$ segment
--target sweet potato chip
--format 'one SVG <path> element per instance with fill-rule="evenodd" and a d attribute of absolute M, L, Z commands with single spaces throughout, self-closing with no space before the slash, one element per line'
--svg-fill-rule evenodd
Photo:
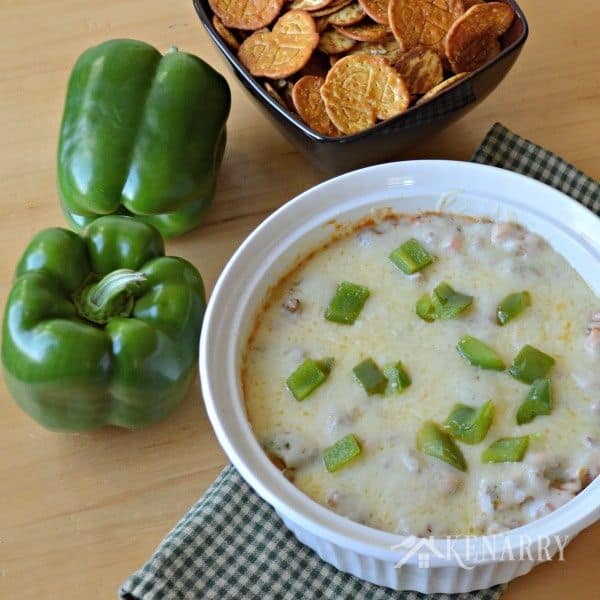
<path fill-rule="evenodd" d="M 329 55 L 342 54 L 352 49 L 352 47 L 358 43 L 354 40 L 344 36 L 336 30 L 329 30 L 321 34 L 318 49 L 322 52 Z"/>
<path fill-rule="evenodd" d="M 213 15 L 212 22 L 213 26 L 217 32 L 225 42 L 229 48 L 237 51 L 239 49 L 240 45 L 238 41 L 235 37 L 233 33 L 226 27 L 224 25 L 217 15 Z"/>
<path fill-rule="evenodd" d="M 443 69 L 442 62 L 437 52 L 431 49 L 418 46 L 403 54 L 392 66 L 401 74 L 408 86 L 411 94 L 416 95 L 424 94 L 443 80 Z"/>
<path fill-rule="evenodd" d="M 475 5 L 484 3 L 485 0 L 463 0 L 464 10 L 466 11 Z"/>
<path fill-rule="evenodd" d="M 509 5 L 499 2 L 491 2 L 473 6 L 461 17 L 454 23 L 448 32 L 444 45 L 445 53 L 454 72 L 472 71 L 482 66 L 497 54 L 500 50 L 497 38 L 509 28 L 514 18 L 514 11 Z"/>
<path fill-rule="evenodd" d="M 365 13 L 362 7 L 359 3 L 355 2 L 328 16 L 328 23 L 335 26 L 350 26 L 358 23 L 365 17 Z"/>
<path fill-rule="evenodd" d="M 377 42 L 383 40 L 389 36 L 390 30 L 388 26 L 375 23 L 360 23 L 356 25 L 344 27 L 336 27 L 336 30 L 346 37 L 357 41 L 366 42 Z"/>
<path fill-rule="evenodd" d="M 323 77 L 311 76 L 304 76 L 297 81 L 293 88 L 292 96 L 295 108 L 302 119 L 313 129 L 322 135 L 331 136 L 336 136 L 339 132 L 328 116 L 320 91 L 324 81 Z"/>
<path fill-rule="evenodd" d="M 283 107 L 287 108 L 286 104 L 282 97 L 275 87 L 269 82 L 264 82 L 263 86 L 269 95 L 279 104 Z"/>
<path fill-rule="evenodd" d="M 381 24 L 388 25 L 389 23 L 388 10 L 389 0 L 359 0 L 359 1 L 367 15 L 376 22 Z"/>
<path fill-rule="evenodd" d="M 283 5 L 283 0 L 208 0 L 213 11 L 221 20 L 224 26 L 245 30 L 257 30 L 270 24 L 280 13 Z"/>
<path fill-rule="evenodd" d="M 471 74 L 467 72 L 463 73 L 459 73 L 450 77 L 450 78 L 444 80 L 436 86 L 430 90 L 418 100 L 417 99 L 416 105 L 420 105 L 428 101 L 437 96 L 447 89 L 452 86 L 460 80 Z"/>
<path fill-rule="evenodd" d="M 287 12 L 280 17 L 273 27 L 272 32 L 277 35 L 281 34 L 285 35 L 300 36 L 307 35 L 312 38 L 316 29 L 314 19 L 311 14 L 305 11 L 299 11 L 293 10 Z"/>
<path fill-rule="evenodd" d="M 464 10 L 462 0 L 390 0 L 388 14 L 391 29 L 401 48 L 406 51 L 420 45 L 433 48 L 441 52 L 445 36 L 455 20 L 463 14 Z"/>
<path fill-rule="evenodd" d="M 326 7 L 331 4 L 333 0 L 293 0 L 290 5 L 290 10 L 297 10 L 314 11 L 322 9 Z"/>
<path fill-rule="evenodd" d="M 324 101 L 327 113 L 332 121 L 341 132 L 348 134 L 356 133 L 374 125 L 378 119 L 386 119 L 401 113 L 408 108 L 410 97 L 408 89 L 401 76 L 383 58 L 360 54 L 344 57 L 336 62 L 330 70 L 321 89 L 321 95 Z"/>
<path fill-rule="evenodd" d="M 285 79 L 285 84 L 279 91 L 279 93 L 288 108 L 291 112 L 295 112 L 296 110 L 294 105 L 292 96 L 293 88 L 293 83 Z"/>
<path fill-rule="evenodd" d="M 242 44 L 239 51 L 239 58 L 242 63 L 253 75 L 267 77 L 275 79 L 285 78 L 297 72 L 304 67 L 310 58 L 319 41 L 319 35 L 316 30 L 314 20 L 307 12 L 293 10 L 284 14 L 276 23 L 271 32 L 255 33 L 245 40 Z"/>
<path fill-rule="evenodd" d="M 394 38 L 383 42 L 359 42 L 348 54 L 367 54 L 373 56 L 380 56 L 384 58 L 389 62 L 392 63 L 399 59 L 403 52 Z"/>
<path fill-rule="evenodd" d="M 352 0 L 334 0 L 333 2 L 323 9 L 312 11 L 312 16 L 315 17 L 328 16 L 336 12 L 342 8 L 352 3 Z"/>

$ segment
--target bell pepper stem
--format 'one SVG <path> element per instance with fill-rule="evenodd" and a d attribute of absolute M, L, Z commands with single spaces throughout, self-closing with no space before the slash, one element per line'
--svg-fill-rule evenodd
<path fill-rule="evenodd" d="M 74 298 L 75 304 L 80 315 L 89 321 L 100 324 L 104 324 L 114 317 L 129 317 L 132 311 L 136 292 L 141 289 L 147 278 L 145 274 L 128 269 L 118 269 L 108 274 L 96 283 L 84 287 Z"/>

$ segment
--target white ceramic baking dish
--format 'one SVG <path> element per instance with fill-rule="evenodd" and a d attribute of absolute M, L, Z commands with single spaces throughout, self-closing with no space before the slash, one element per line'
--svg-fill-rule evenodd
<path fill-rule="evenodd" d="M 250 235 L 228 263 L 216 285 L 207 310 L 200 345 L 200 374 L 204 399 L 210 420 L 225 452 L 247 482 L 276 510 L 290 530 L 327 562 L 358 577 L 397 590 L 408 589 L 428 593 L 460 593 L 506 582 L 527 572 L 600 517 L 600 477 L 567 504 L 542 519 L 500 535 L 457 540 L 430 539 L 424 547 L 420 541 L 366 527 L 335 514 L 303 494 L 272 465 L 254 437 L 246 417 L 240 384 L 240 361 L 253 318 L 270 285 L 274 284 L 304 253 L 331 237 L 336 223 L 350 223 L 360 220 L 372 211 L 389 207 L 397 212 L 408 213 L 436 210 L 518 222 L 542 236 L 564 256 L 600 297 L 600 219 L 568 197 L 532 179 L 493 167 L 450 161 L 411 161 L 386 164 L 351 172 L 314 187 L 281 207 Z M 538 553 L 540 543 L 548 552 Z"/>

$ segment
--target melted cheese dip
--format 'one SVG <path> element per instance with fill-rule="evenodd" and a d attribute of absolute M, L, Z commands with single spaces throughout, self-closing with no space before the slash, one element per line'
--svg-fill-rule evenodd
<path fill-rule="evenodd" d="M 483 222 L 451 215 L 432 214 L 416 217 L 396 217 L 358 229 L 312 254 L 272 289 L 258 317 L 245 354 L 242 375 L 247 414 L 258 440 L 299 489 L 323 505 L 348 518 L 385 531 L 424 536 L 492 533 L 509 529 L 541 517 L 569 500 L 600 471 L 600 302 L 576 271 L 541 238 L 514 224 Z M 523 345 L 530 344 L 557 359 L 550 375 L 554 393 L 554 412 L 518 427 L 515 416 L 530 387 L 502 372 L 482 370 L 467 363 L 456 351 L 457 341 L 467 333 L 487 343 L 501 355 L 508 366 Z M 484 441 L 474 446 L 458 443 L 469 465 L 466 474 L 416 450 L 416 433 L 426 419 L 442 423 L 457 402 L 476 407 L 488 400 L 495 402 L 495 419 Z M 381 366 L 401 360 L 413 381 L 402 394 L 368 396 L 351 372 L 354 366 L 369 356 Z M 457 319 L 427 323 L 414 314 L 416 300 L 444 280 L 458 291 L 475 296 L 474 305 Z M 324 312 L 340 281 L 344 280 L 367 286 L 372 291 L 357 321 L 349 327 L 324 320 Z M 286 386 L 286 379 L 306 357 L 316 358 L 335 357 L 335 365 L 327 381 L 301 403 L 295 400 Z M 389 253 L 409 238 L 416 238 L 437 260 L 418 274 L 406 276 L 388 260 Z M 532 434 L 528 451 L 522 463 L 481 464 L 481 452 L 500 437 Z M 351 432 L 361 441 L 362 455 L 336 473 L 326 472 L 321 457 L 322 450 Z M 532 305 L 502 328 L 495 323 L 496 306 L 507 294 L 525 290 L 531 292 Z"/>

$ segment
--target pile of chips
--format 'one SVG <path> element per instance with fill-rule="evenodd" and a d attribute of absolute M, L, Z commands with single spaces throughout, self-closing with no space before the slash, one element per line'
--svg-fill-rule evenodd
<path fill-rule="evenodd" d="M 295 113 L 312 129 L 322 135 L 331 136 L 354 134 L 404 112 L 412 105 L 426 102 L 495 57 L 501 50 L 500 38 L 510 27 L 515 17 L 513 9 L 506 3 L 474 0 L 209 0 L 215 29 L 251 74 L 260 79 L 267 92 L 283 106 Z"/>

